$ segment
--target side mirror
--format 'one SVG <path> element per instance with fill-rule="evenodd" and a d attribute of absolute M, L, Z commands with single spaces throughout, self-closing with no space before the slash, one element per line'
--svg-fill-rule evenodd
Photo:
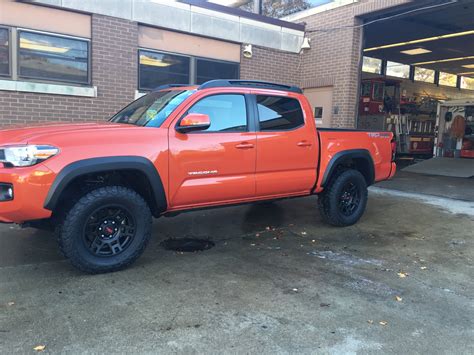
<path fill-rule="evenodd" d="M 176 128 L 177 132 L 184 133 L 195 131 L 199 131 L 208 129 L 210 127 L 211 123 L 209 116 L 207 114 L 191 113 L 181 119 L 179 124 Z"/>

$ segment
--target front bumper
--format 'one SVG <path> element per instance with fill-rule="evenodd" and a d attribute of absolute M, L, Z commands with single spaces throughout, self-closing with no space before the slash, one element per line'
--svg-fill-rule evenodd
<path fill-rule="evenodd" d="M 26 221 L 49 218 L 51 215 L 51 211 L 44 209 L 43 205 L 54 178 L 54 173 L 42 164 L 31 167 L 17 168 L 4 168 L 0 162 L 0 183 L 9 184 L 13 186 L 14 195 L 13 200 L 0 202 L 0 223 L 22 223 Z"/>

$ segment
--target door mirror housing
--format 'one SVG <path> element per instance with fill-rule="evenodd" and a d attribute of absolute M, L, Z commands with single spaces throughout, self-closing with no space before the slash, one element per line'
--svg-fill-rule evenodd
<path fill-rule="evenodd" d="M 177 132 L 184 133 L 195 131 L 200 131 L 205 130 L 209 128 L 211 124 L 210 117 L 206 114 L 194 113 L 190 113 L 184 117 L 176 128 Z"/>

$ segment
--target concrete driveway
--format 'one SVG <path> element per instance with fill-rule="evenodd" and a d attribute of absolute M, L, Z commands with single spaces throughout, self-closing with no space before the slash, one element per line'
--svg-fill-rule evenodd
<path fill-rule="evenodd" d="M 154 238 L 144 256 L 131 269 L 113 274 L 90 276 L 78 273 L 57 253 L 55 242 L 47 233 L 0 225 L 0 347 L 3 353 L 33 353 L 36 345 L 46 346 L 44 353 L 307 353 L 445 353 L 474 354 L 474 281 L 473 216 L 453 214 L 415 200 L 371 193 L 368 210 L 361 222 L 353 227 L 338 229 L 321 224 L 314 197 L 262 205 L 235 207 L 187 214 L 156 220 Z M 163 239 L 182 236 L 212 238 L 217 246 L 205 252 L 181 254 L 165 250 L 159 245 Z"/>

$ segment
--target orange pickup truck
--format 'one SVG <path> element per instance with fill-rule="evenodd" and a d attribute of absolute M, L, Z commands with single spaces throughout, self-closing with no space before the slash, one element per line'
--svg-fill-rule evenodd
<path fill-rule="evenodd" d="M 336 226 L 348 226 L 357 222 L 365 210 L 367 199 L 367 187 L 375 182 L 391 178 L 395 172 L 393 134 L 386 132 L 369 132 L 340 129 L 317 129 L 310 105 L 298 87 L 255 81 L 229 80 L 213 80 L 198 86 L 169 85 L 158 88 L 130 104 L 105 123 L 68 124 L 0 131 L 0 223 L 16 223 L 35 228 L 49 228 L 56 232 L 61 250 L 74 266 L 85 272 L 96 273 L 120 270 L 135 261 L 143 251 L 151 235 L 153 217 L 195 209 L 319 194 L 319 208 L 325 221 Z"/>

